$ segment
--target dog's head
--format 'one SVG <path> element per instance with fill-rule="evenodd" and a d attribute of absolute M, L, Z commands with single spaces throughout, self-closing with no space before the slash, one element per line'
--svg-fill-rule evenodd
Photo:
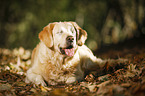
<path fill-rule="evenodd" d="M 45 28 L 44 26 L 43 32 L 42 30 L 39 34 L 39 39 L 43 42 L 44 42 L 47 47 L 51 48 L 53 47 L 55 51 L 57 51 L 61 53 L 63 55 L 69 56 L 73 56 L 75 52 L 75 50 L 77 47 L 78 46 L 82 46 L 85 42 L 86 38 L 87 40 L 87 35 L 86 31 L 81 28 L 74 22 L 56 22 L 48 24 Z"/>

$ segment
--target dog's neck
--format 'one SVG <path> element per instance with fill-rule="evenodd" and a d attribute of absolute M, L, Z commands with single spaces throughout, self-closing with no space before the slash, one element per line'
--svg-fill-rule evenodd
<path fill-rule="evenodd" d="M 60 65 L 59 66 L 64 64 L 64 63 L 72 58 L 73 57 L 69 57 L 64 55 L 57 51 L 56 52 L 54 48 L 50 48 L 46 46 L 42 41 L 40 44 L 41 47 L 43 47 L 43 50 L 40 49 L 42 57 L 43 56 L 47 56 L 48 57 L 43 57 L 48 59 L 46 60 L 50 60 L 46 62 L 52 61 L 54 61 L 50 63 L 54 64 L 53 63 L 56 65 Z M 56 63 L 59 62 L 59 64 Z M 50 55 L 48 55 L 48 54 L 49 54 Z"/>
<path fill-rule="evenodd" d="M 45 59 L 46 57 L 48 61 L 44 61 L 47 62 L 53 61 L 50 63 L 57 66 L 62 66 L 68 62 L 68 61 L 72 60 L 74 56 L 70 57 L 62 54 L 59 52 L 54 50 L 54 48 L 50 48 L 46 46 L 43 42 L 40 43 L 41 49 L 43 46 L 43 50 L 40 49 L 41 53 L 41 56 L 44 56 Z M 76 54 L 76 51 L 78 47 L 79 46 L 76 46 L 75 51 Z"/>

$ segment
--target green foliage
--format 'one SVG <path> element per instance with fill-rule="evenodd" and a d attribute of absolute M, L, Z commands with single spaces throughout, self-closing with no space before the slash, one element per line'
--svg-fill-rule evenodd
<path fill-rule="evenodd" d="M 144 32 L 144 23 L 143 23 L 145 20 L 144 15 L 145 15 L 144 11 L 144 7 L 145 1 L 143 0 L 129 0 L 125 1 L 119 0 L 84 0 L 33 0 L 10 0 L 8 1 L 4 0 L 0 0 L 0 34 L 0 47 L 4 47 L 11 48 L 22 46 L 25 48 L 34 48 L 34 47 L 39 41 L 38 37 L 38 33 L 42 30 L 44 26 L 51 22 L 68 21 L 75 21 L 84 29 L 88 32 L 88 38 L 86 43 L 91 49 L 95 50 L 103 44 L 107 44 L 116 43 L 123 41 L 128 38 L 130 38 L 137 34 L 141 34 L 141 31 Z"/>

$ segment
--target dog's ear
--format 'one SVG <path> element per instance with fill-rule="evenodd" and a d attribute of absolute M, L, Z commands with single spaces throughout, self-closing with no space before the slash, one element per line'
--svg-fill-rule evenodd
<path fill-rule="evenodd" d="M 75 28 L 77 33 L 77 44 L 80 46 L 82 46 L 85 42 L 87 38 L 87 32 L 80 27 L 78 25 L 76 22 L 71 22 Z"/>
<path fill-rule="evenodd" d="M 55 24 L 56 23 L 51 23 L 49 24 L 45 27 L 43 29 L 39 34 L 39 39 L 43 42 L 44 42 L 47 47 L 52 47 L 53 45 L 53 40 L 52 31 Z"/>

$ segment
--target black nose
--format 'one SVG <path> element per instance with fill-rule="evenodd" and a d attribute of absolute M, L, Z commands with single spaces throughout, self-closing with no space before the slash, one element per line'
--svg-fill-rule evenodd
<path fill-rule="evenodd" d="M 65 39 L 69 42 L 73 42 L 74 41 L 74 37 L 73 36 L 69 36 Z"/>

